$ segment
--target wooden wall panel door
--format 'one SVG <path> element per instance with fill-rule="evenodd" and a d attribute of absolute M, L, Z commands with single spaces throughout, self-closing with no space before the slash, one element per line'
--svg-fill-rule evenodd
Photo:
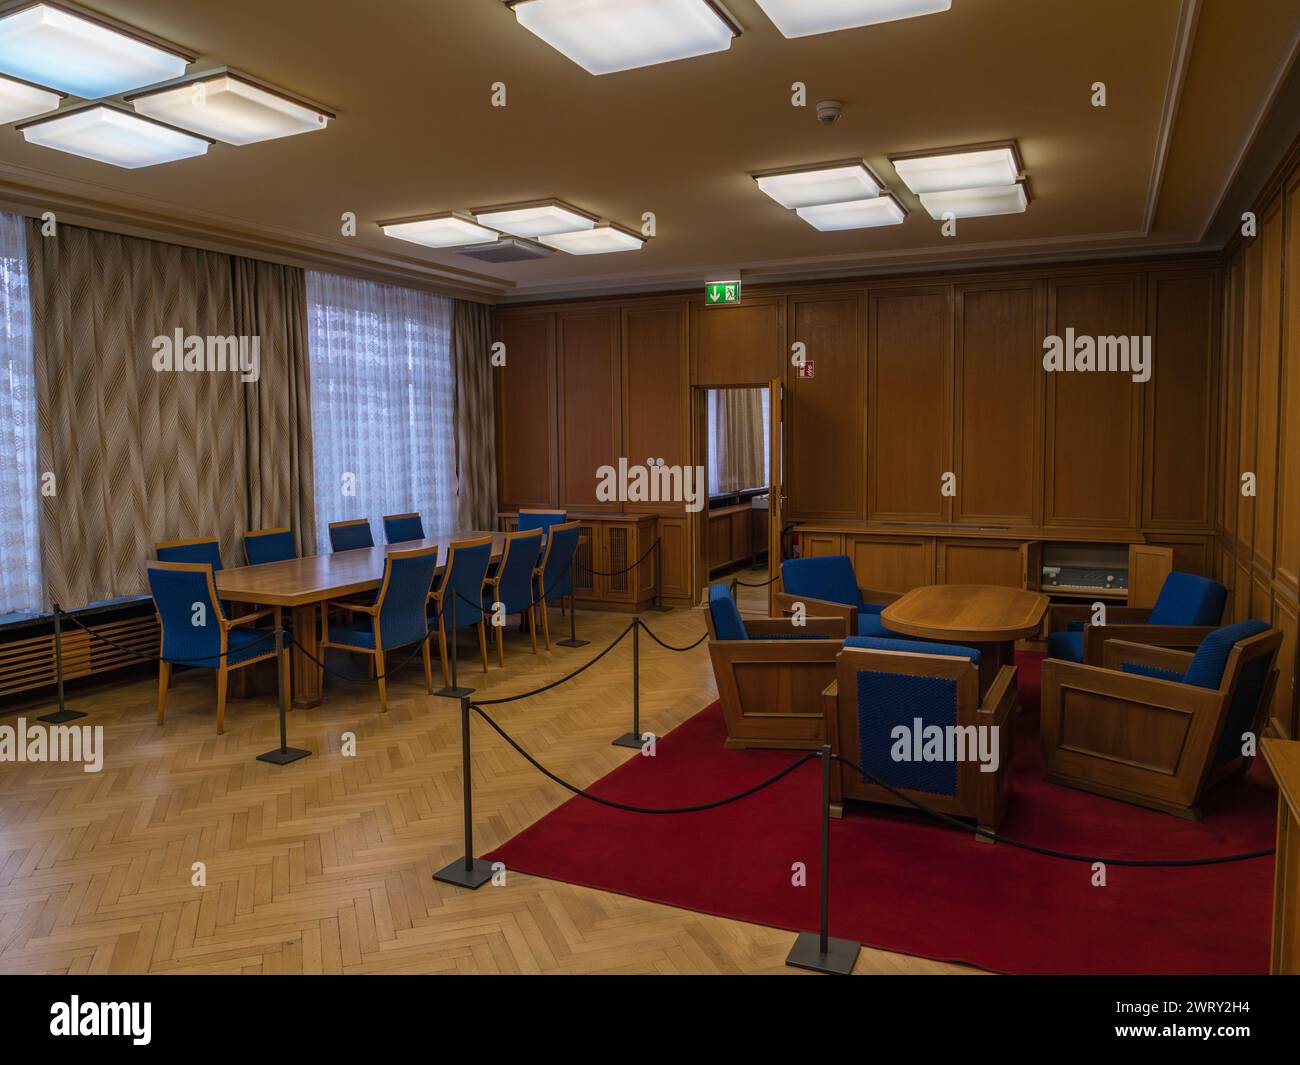
<path fill-rule="evenodd" d="M 847 547 L 859 585 L 869 589 L 894 593 L 902 593 L 917 587 L 925 586 L 935 583 L 935 541 L 930 538 L 907 538 L 889 539 L 874 537 L 849 537 Z"/>
<path fill-rule="evenodd" d="M 969 541 L 938 541 L 937 550 L 936 583 L 957 584 L 982 584 L 1024 588 L 1026 581 L 1022 544 L 1018 541 L 973 540 Z"/>
<path fill-rule="evenodd" d="M 1260 239 L 1261 248 L 1260 309 L 1258 372 L 1256 471 L 1258 478 L 1258 493 L 1255 503 L 1255 535 L 1253 543 L 1256 566 L 1271 578 L 1274 566 L 1274 530 L 1277 483 L 1281 360 L 1283 219 L 1281 196 L 1264 213 Z"/>
<path fill-rule="evenodd" d="M 690 546 L 690 523 L 686 516 L 660 516 L 658 520 L 658 535 L 661 542 L 660 559 L 662 564 L 661 593 L 668 604 L 689 604 L 693 601 L 692 564 L 693 553 Z"/>
<path fill-rule="evenodd" d="M 1147 332 L 1153 337 L 1153 377 L 1144 386 L 1146 402 L 1145 418 L 1143 528 L 1205 528 L 1211 522 L 1213 453 L 1214 348 L 1216 273 L 1208 270 L 1193 273 L 1155 274 L 1148 279 Z"/>
<path fill-rule="evenodd" d="M 785 299 L 777 297 L 750 300 L 735 306 L 717 306 L 691 305 L 693 368 L 693 383 L 702 387 L 735 386 L 739 385 L 766 386 L 773 378 L 785 378 L 784 312 Z"/>
<path fill-rule="evenodd" d="M 1034 525 L 1041 521 L 1041 501 L 1043 436 L 1042 343 L 1045 321 L 1045 287 L 1040 283 L 961 285 L 956 290 L 955 360 L 956 423 L 955 458 L 957 481 L 954 520 L 960 523 Z"/>
<path fill-rule="evenodd" d="M 552 312 L 520 315 L 499 315 L 496 320 L 496 338 L 506 345 L 506 366 L 493 370 L 496 377 L 496 425 L 499 504 L 502 510 L 558 505 L 555 316 Z"/>
<path fill-rule="evenodd" d="M 684 301 L 676 305 L 622 309 L 622 407 L 623 441 L 622 452 L 632 464 L 645 464 L 651 459 L 662 459 L 669 467 L 690 465 L 688 307 Z M 626 510 L 683 513 L 684 503 L 667 501 L 659 503 L 627 503 Z"/>
<path fill-rule="evenodd" d="M 1144 390 L 1151 385 L 1134 382 L 1129 374 L 1118 372 L 1046 372 L 1047 408 L 1047 443 L 1044 523 L 1049 526 L 1133 529 L 1138 528 L 1141 473 L 1141 429 Z M 1049 287 L 1049 331 L 1062 339 L 1071 327 L 1077 337 L 1132 337 L 1143 333 L 1142 292 L 1139 277 L 1098 277 L 1053 281 Z"/>
<path fill-rule="evenodd" d="M 952 469 L 952 292 L 948 286 L 900 292 L 873 292 L 870 296 L 869 387 L 869 434 L 868 487 L 869 517 L 874 520 L 941 522 L 949 519 L 952 501 L 941 494 L 941 476 Z"/>
<path fill-rule="evenodd" d="M 1228 271 L 1225 298 L 1225 319 L 1221 405 L 1223 409 L 1221 420 L 1223 461 L 1221 470 L 1219 519 L 1222 529 L 1231 536 L 1236 534 L 1240 489 L 1240 406 L 1242 390 L 1242 367 L 1244 300 L 1244 255 L 1238 250 Z"/>
<path fill-rule="evenodd" d="M 1278 525 L 1276 551 L 1276 578 L 1294 595 L 1300 594 L 1300 174 L 1296 174 L 1287 188 L 1285 264 L 1286 289 L 1284 303 L 1285 338 L 1283 343 L 1281 436 L 1279 446 L 1278 506 Z"/>
<path fill-rule="evenodd" d="M 787 313 L 790 344 L 804 343 L 813 377 L 800 377 L 792 367 L 787 377 L 786 520 L 829 519 L 865 519 L 866 452 L 865 365 L 862 297 L 858 293 L 827 298 L 791 297 Z"/>
<path fill-rule="evenodd" d="M 557 317 L 557 357 L 559 396 L 559 434 L 560 506 L 589 511 L 621 511 L 622 503 L 596 500 L 597 470 L 604 465 L 616 466 L 621 453 L 621 378 L 619 348 L 619 318 L 615 308 L 564 313 Z"/>
<path fill-rule="evenodd" d="M 1257 476 L 1257 419 L 1259 388 L 1259 320 L 1261 285 L 1262 242 L 1256 238 L 1246 249 L 1243 261 L 1242 321 L 1240 363 L 1240 387 L 1238 429 L 1238 486 L 1234 494 L 1237 501 L 1237 539 L 1240 547 L 1249 550 L 1253 547 L 1257 498 L 1243 495 L 1241 491 L 1241 477 L 1249 472 Z"/>

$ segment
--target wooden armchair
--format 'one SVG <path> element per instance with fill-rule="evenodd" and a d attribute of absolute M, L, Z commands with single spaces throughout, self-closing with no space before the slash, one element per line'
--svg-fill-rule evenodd
<path fill-rule="evenodd" d="M 825 743 L 820 695 L 834 675 L 835 659 L 847 634 L 846 622 L 840 617 L 808 617 L 804 626 L 795 626 L 790 618 L 743 619 L 725 583 L 712 586 L 706 615 L 710 655 L 726 723 L 728 749 L 760 748 L 815 749 Z"/>
<path fill-rule="evenodd" d="M 1047 780 L 1192 819 L 1200 819 L 1198 803 L 1207 788 L 1247 768 L 1250 760 L 1242 755 L 1244 733 L 1259 734 L 1278 674 L 1274 664 L 1283 634 L 1260 621 L 1246 621 L 1213 631 L 1194 653 L 1118 640 L 1106 641 L 1102 666 L 1047 659 L 1042 666 L 1042 734 Z"/>
<path fill-rule="evenodd" d="M 864 588 L 858 585 L 849 556 L 821 556 L 807 559 L 790 559 L 782 563 L 782 578 L 779 590 L 774 593 L 774 608 L 787 616 L 794 612 L 796 603 L 802 604 L 808 615 L 843 618 L 850 636 L 897 637 L 885 627 L 879 616 L 882 608 L 899 598 L 898 594 Z"/>
<path fill-rule="evenodd" d="M 836 662 L 836 681 L 826 689 L 822 703 L 832 749 L 898 790 L 943 813 L 974 820 L 979 828 L 996 831 L 1000 824 L 1010 795 L 1010 767 L 1014 750 L 1014 710 L 1017 693 L 1017 673 L 1014 666 L 1002 665 L 981 701 L 979 693 L 979 650 L 954 645 L 860 637 L 848 639 Z M 842 816 L 844 800 L 858 800 L 913 808 L 909 802 L 837 761 L 831 776 L 832 815 Z M 898 727 L 913 731 L 919 719 L 924 733 L 935 725 L 954 740 L 942 759 L 918 761 L 895 758 Z"/>

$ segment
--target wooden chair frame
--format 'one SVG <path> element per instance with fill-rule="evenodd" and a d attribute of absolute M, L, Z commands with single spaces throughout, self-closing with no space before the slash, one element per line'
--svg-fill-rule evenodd
<path fill-rule="evenodd" d="M 837 660 L 835 681 L 825 690 L 823 703 L 827 730 L 834 752 L 857 763 L 860 757 L 860 727 L 857 708 L 857 671 L 862 670 L 951 679 L 957 683 L 956 727 L 998 727 L 999 759 L 997 772 L 983 772 L 978 763 L 968 760 L 957 765 L 957 793 L 953 797 L 905 788 L 896 789 L 932 808 L 953 816 L 973 819 L 981 830 L 997 831 L 1009 800 L 1011 785 L 1010 768 L 1014 752 L 1014 712 L 1017 696 L 1017 672 L 1014 666 L 1002 665 L 981 701 L 979 694 L 979 666 L 967 659 L 954 656 L 845 647 Z M 916 809 L 912 805 L 881 786 L 863 781 L 855 771 L 836 761 L 832 768 L 831 788 L 832 816 L 842 816 L 845 800 L 858 800 Z M 986 836 L 976 835 L 976 839 L 992 843 Z"/>
<path fill-rule="evenodd" d="M 1121 663 L 1126 662 L 1184 673 L 1193 659 L 1192 653 L 1157 646 L 1116 640 L 1106 641 L 1104 666 L 1048 659 L 1042 665 L 1042 733 L 1046 780 L 1195 820 L 1201 816 L 1198 804 L 1207 788 L 1248 768 L 1248 760 L 1240 756 L 1217 768 L 1212 764 L 1245 663 L 1261 655 L 1276 653 L 1283 639 L 1281 631 L 1271 629 L 1233 645 L 1218 690 L 1120 671 Z M 1257 736 L 1267 713 L 1279 671 L 1274 666 L 1266 680 L 1251 728 Z"/>
<path fill-rule="evenodd" d="M 331 648 L 370 656 L 373 667 L 372 674 L 377 680 L 382 712 L 387 713 L 386 658 L 382 643 L 380 612 L 391 582 L 394 561 L 407 558 L 437 555 L 437 547 L 433 548 L 391 552 L 387 555 L 383 580 L 373 605 L 337 600 L 326 601 L 324 613 L 324 632 L 321 644 L 322 652 Z M 374 649 L 336 642 L 331 639 L 328 606 L 336 606 L 351 612 L 363 613 L 373 619 L 375 645 Z M 429 694 L 433 694 L 433 680 L 430 645 L 428 640 L 426 622 L 426 638 L 421 641 L 427 690 Z"/>
<path fill-rule="evenodd" d="M 858 635 L 858 608 L 850 605 L 785 592 L 782 579 L 773 597 L 773 608 L 785 616 L 793 614 L 796 603 L 801 603 L 809 615 L 815 614 L 820 617 L 836 617 L 845 619 L 850 635 Z M 886 606 L 900 598 L 900 594 L 857 586 L 864 603 Z"/>
<path fill-rule="evenodd" d="M 220 627 L 220 644 L 218 665 L 215 669 L 217 696 L 217 735 L 223 734 L 230 673 L 275 657 L 274 642 L 268 641 L 269 652 L 230 666 L 227 657 L 230 630 L 272 616 L 276 628 L 281 627 L 281 607 L 275 607 L 259 610 L 230 620 L 222 616 L 212 568 L 203 563 L 177 563 L 150 561 L 146 568 L 184 572 L 201 572 L 206 574 L 209 596 L 216 610 Z M 167 692 L 172 678 L 173 662 L 160 661 L 157 719 L 158 726 L 164 723 Z M 279 668 L 282 672 L 281 681 L 287 694 L 290 682 L 288 663 L 289 655 L 284 654 Z M 162 618 L 155 602 L 155 609 L 160 631 L 160 657 L 162 652 Z M 178 542 L 169 546 L 181 546 L 189 542 Z"/>
<path fill-rule="evenodd" d="M 1091 605 L 1055 604 L 1048 609 L 1048 633 L 1066 630 L 1070 621 L 1081 621 L 1084 625 L 1084 663 L 1098 667 L 1103 663 L 1106 643 L 1113 640 L 1140 643 L 1145 645 L 1183 650 L 1194 650 L 1207 635 L 1216 630 L 1217 626 L 1187 626 L 1153 625 L 1146 623 L 1152 609 L 1106 605 L 1106 625 L 1100 626 L 1090 624 L 1093 612 Z"/>
<path fill-rule="evenodd" d="M 445 564 L 442 586 L 430 594 L 430 599 L 435 603 L 437 610 L 439 647 L 444 686 L 450 687 L 451 682 L 445 618 L 451 605 L 444 603 L 447 582 L 451 574 L 457 548 L 469 548 L 492 544 L 494 537 L 488 536 L 469 540 L 453 542 L 449 546 Z M 483 672 L 488 673 L 487 645 L 485 623 L 482 617 L 477 624 L 477 628 Z M 488 581 L 485 577 L 484 585 L 480 589 L 480 596 Z M 456 634 L 452 633 L 452 639 L 456 639 Z"/>
<path fill-rule="evenodd" d="M 501 577 L 514 544 L 523 541 L 534 541 L 539 551 L 542 537 L 540 528 L 506 534 L 503 553 L 494 576 L 489 576 L 485 581 L 485 590 L 489 590 L 494 603 L 498 601 Z M 531 638 L 533 654 L 538 654 L 535 603 L 522 612 L 526 616 Z M 503 635 L 505 626 L 494 626 L 496 648 L 499 666 L 504 667 Z M 528 586 L 531 599 L 534 583 L 532 576 L 536 571 L 535 565 L 530 571 Z"/>
<path fill-rule="evenodd" d="M 545 647 L 549 652 L 552 648 L 549 627 L 549 610 L 546 594 L 547 590 L 543 585 L 545 568 L 555 539 L 553 534 L 557 531 L 580 527 L 581 523 L 575 520 L 551 526 L 549 530 L 543 555 L 534 571 L 534 581 L 536 585 L 536 602 L 541 615 Z M 569 609 L 575 609 L 574 599 L 576 594 L 576 585 L 571 584 L 572 591 L 569 596 Z M 557 511 L 546 511 L 543 513 L 561 513 Z M 563 597 L 561 597 L 561 609 L 563 614 Z"/>

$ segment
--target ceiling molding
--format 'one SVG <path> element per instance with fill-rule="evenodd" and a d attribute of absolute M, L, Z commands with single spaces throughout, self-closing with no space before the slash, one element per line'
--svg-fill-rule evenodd
<path fill-rule="evenodd" d="M 1143 234 L 1150 234 L 1153 227 L 1184 87 L 1193 49 L 1200 12 L 1200 0 L 1182 0 L 1170 60 L 1170 66 L 1157 134 L 1142 230 Z"/>

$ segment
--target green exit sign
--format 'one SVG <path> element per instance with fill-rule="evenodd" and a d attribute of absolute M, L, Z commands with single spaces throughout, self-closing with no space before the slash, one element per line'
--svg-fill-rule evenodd
<path fill-rule="evenodd" d="M 706 304 L 711 305 L 736 304 L 741 303 L 741 290 L 742 284 L 740 280 L 732 280 L 728 281 L 711 281 L 706 284 Z"/>

